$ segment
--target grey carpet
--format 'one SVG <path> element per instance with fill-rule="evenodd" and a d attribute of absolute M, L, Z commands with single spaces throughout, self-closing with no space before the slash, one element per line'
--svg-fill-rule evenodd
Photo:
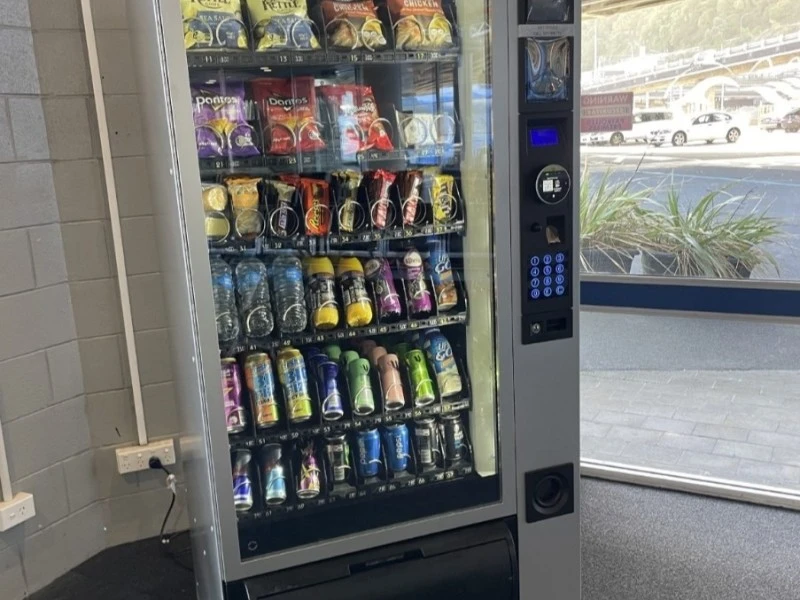
<path fill-rule="evenodd" d="M 584 479 L 582 486 L 582 521 L 583 600 L 798 600 L 800 596 L 800 513 L 633 486 Z"/>

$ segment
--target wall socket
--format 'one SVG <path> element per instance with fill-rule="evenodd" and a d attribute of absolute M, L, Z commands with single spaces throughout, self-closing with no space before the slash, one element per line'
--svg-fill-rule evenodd
<path fill-rule="evenodd" d="M 174 439 L 168 439 L 155 442 L 152 442 L 145 446 L 130 446 L 116 449 L 117 466 L 119 474 L 124 474 L 136 472 L 146 471 L 150 469 L 149 463 L 150 459 L 154 457 L 158 458 L 163 466 L 173 465 L 176 461 L 174 443 Z"/>
<path fill-rule="evenodd" d="M 0 503 L 0 532 L 4 532 L 36 516 L 34 500 L 33 496 L 28 493 L 17 493 L 11 501 Z"/>

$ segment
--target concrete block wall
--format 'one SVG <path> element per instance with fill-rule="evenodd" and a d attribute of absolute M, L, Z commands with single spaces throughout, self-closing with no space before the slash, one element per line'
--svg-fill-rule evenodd
<path fill-rule="evenodd" d="M 0 0 L 0 144 L 0 345 L 0 420 L 5 432 L 14 490 L 35 493 L 37 518 L 0 537 L 0 596 L 5 600 L 24 598 L 106 547 L 156 535 L 169 500 L 160 472 L 119 477 L 116 472 L 114 449 L 137 441 L 116 277 L 113 243 L 108 218 L 99 140 L 79 0 Z M 132 69 L 124 0 L 96 0 L 93 7 L 110 132 L 148 431 L 151 438 L 174 436 L 178 430 L 166 319 L 139 115 L 139 101 Z"/>

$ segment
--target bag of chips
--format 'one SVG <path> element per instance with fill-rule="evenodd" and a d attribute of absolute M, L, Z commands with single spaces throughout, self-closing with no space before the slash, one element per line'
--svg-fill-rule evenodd
<path fill-rule="evenodd" d="M 265 226 L 265 221 L 260 209 L 261 203 L 261 197 L 259 189 L 260 179 L 256 178 L 234 176 L 224 179 L 230 196 L 235 229 L 240 238 L 250 240 L 254 239 L 263 233 Z"/>
<path fill-rule="evenodd" d="M 425 170 L 425 177 L 424 186 L 433 209 L 433 219 L 435 224 L 446 224 L 452 222 L 456 217 L 458 213 L 458 203 L 456 198 L 455 179 L 452 175 L 441 174 L 436 168 L 430 168 Z"/>
<path fill-rule="evenodd" d="M 329 46 L 335 49 L 346 51 L 358 49 L 377 50 L 386 47 L 387 43 L 382 24 L 378 17 L 375 5 L 372 0 L 354 1 L 322 0 L 321 5 L 325 31 L 328 39 Z"/>
<path fill-rule="evenodd" d="M 315 34 L 313 22 L 309 18 L 306 0 L 246 0 L 251 24 L 253 28 L 256 51 L 262 51 L 286 49 L 301 50 L 312 50 L 319 49 L 320 45 Z"/>
<path fill-rule="evenodd" d="M 180 0 L 183 20 L 185 49 L 223 49 L 227 50 L 248 49 L 248 41 L 247 30 L 243 20 L 240 0 Z"/>
<path fill-rule="evenodd" d="M 261 111 L 264 128 L 265 140 L 269 140 L 269 153 L 276 155 L 288 155 L 297 152 L 314 152 L 325 148 L 317 118 L 317 108 L 313 76 L 290 79 L 268 78 L 253 81 L 252 85 L 255 99 Z"/>
<path fill-rule="evenodd" d="M 358 152 L 373 149 L 384 151 L 390 151 L 394 149 L 391 137 L 387 130 L 391 130 L 391 123 L 386 119 L 380 118 L 372 88 L 368 86 L 350 85 L 324 85 L 317 89 L 328 104 L 332 115 L 336 116 L 339 132 L 342 156 L 345 161 L 354 161 Z"/>
<path fill-rule="evenodd" d="M 388 6 L 394 29 L 395 41 L 395 47 L 399 50 L 436 50 L 446 48 L 453 45 L 452 25 L 447 18 L 442 8 L 442 0 L 388 0 Z"/>
<path fill-rule="evenodd" d="M 194 86 L 191 90 L 193 101 L 193 114 L 199 158 L 214 158 L 228 155 L 241 158 L 261 155 L 255 140 L 256 136 L 255 129 L 249 125 L 243 83 L 227 83 L 223 84 Z"/>

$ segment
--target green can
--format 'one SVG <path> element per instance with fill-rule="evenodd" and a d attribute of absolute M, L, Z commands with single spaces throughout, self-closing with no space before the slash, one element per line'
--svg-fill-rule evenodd
<path fill-rule="evenodd" d="M 362 357 L 356 352 L 351 350 L 350 351 L 346 351 L 341 354 L 341 361 L 342 365 L 346 368 L 353 362 L 358 360 Z"/>
<path fill-rule="evenodd" d="M 425 355 L 421 350 L 411 350 L 405 354 L 405 361 L 409 374 L 411 382 L 413 400 L 415 407 L 426 407 L 432 404 L 436 401 L 436 397 L 433 382 L 430 376 Z"/>
<path fill-rule="evenodd" d="M 308 386 L 308 376 L 304 359 L 299 350 L 292 348 L 281 349 L 278 355 L 278 375 L 283 388 L 288 417 L 291 423 L 296 424 L 305 422 L 311 419 L 313 415 L 313 407 Z"/>
<path fill-rule="evenodd" d="M 407 343 L 403 342 L 395 345 L 393 349 L 393 354 L 397 355 L 401 362 L 405 362 L 405 358 L 408 353 L 412 350 L 412 346 Z"/>
<path fill-rule="evenodd" d="M 375 412 L 375 400 L 370 375 L 371 366 L 368 360 L 364 359 L 359 359 L 353 361 L 348 364 L 348 380 L 352 398 L 353 410 L 357 416 L 368 416 Z"/>

